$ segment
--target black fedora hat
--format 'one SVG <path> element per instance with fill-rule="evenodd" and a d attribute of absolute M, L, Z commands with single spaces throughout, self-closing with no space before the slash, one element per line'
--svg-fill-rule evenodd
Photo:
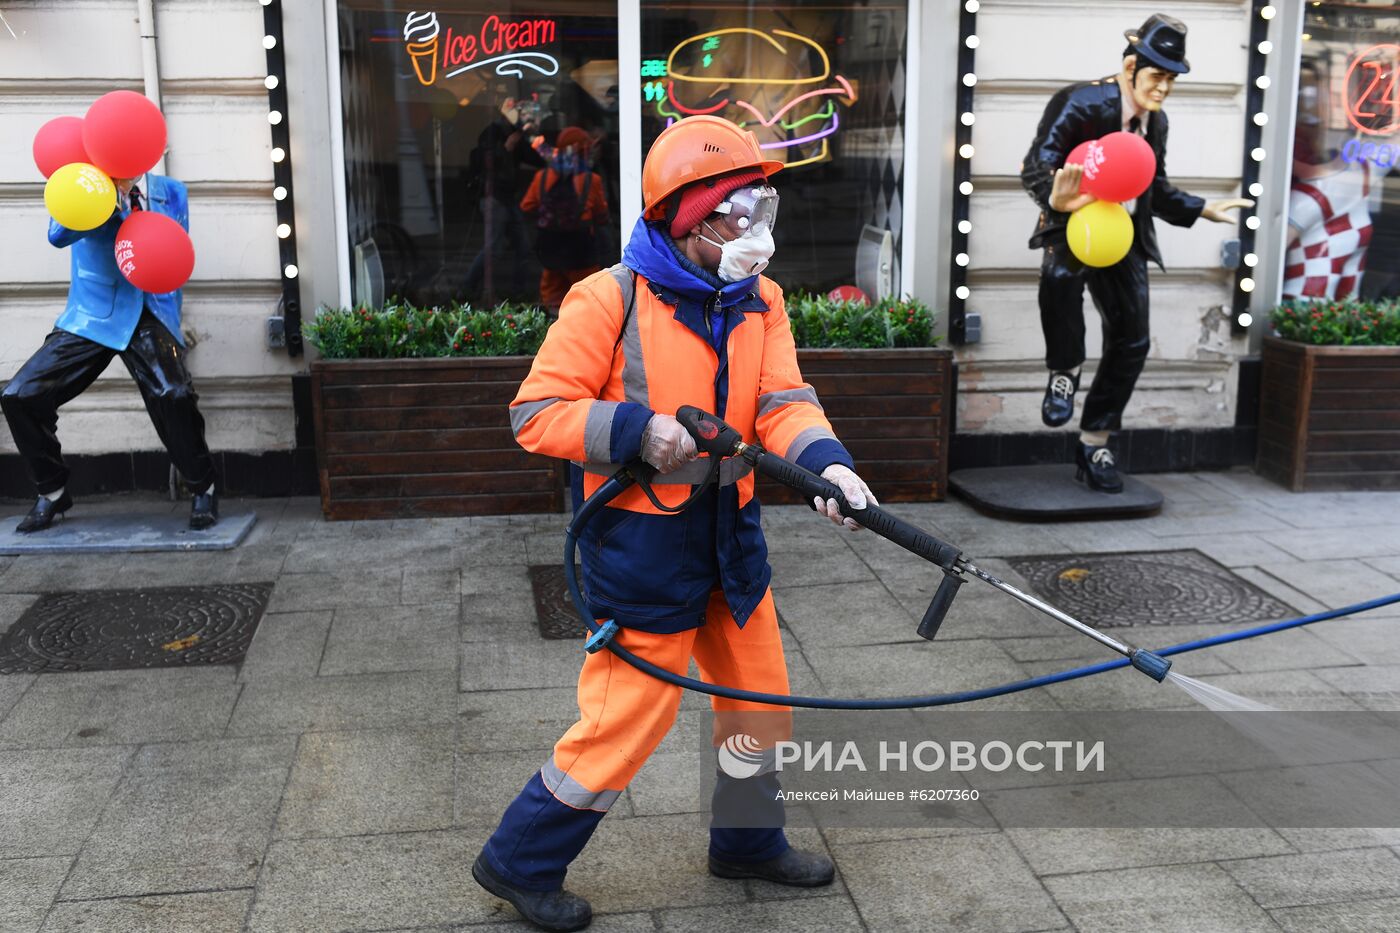
<path fill-rule="evenodd" d="M 1189 73 L 1190 67 L 1185 57 L 1185 51 L 1187 27 L 1180 20 L 1161 14 L 1153 14 L 1136 30 L 1125 31 L 1124 35 L 1137 58 L 1139 66 L 1150 65 L 1178 74 Z"/>

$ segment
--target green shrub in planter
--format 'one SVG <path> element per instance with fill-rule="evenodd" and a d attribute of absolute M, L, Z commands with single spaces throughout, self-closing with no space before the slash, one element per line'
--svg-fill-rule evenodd
<path fill-rule="evenodd" d="M 925 305 L 911 298 L 887 298 L 873 304 L 857 301 L 836 300 L 826 296 L 797 292 L 787 296 L 786 305 L 796 346 L 805 349 L 831 348 L 864 349 L 935 346 L 940 339 L 932 333 L 936 315 Z"/>
<path fill-rule="evenodd" d="M 327 359 L 381 359 L 535 355 L 550 323 L 543 310 L 531 305 L 503 303 L 487 310 L 455 303 L 445 308 L 422 308 L 394 300 L 377 309 L 321 309 L 314 320 L 304 325 L 304 337 Z"/>
<path fill-rule="evenodd" d="M 1271 320 L 1274 330 L 1284 339 L 1317 345 L 1400 346 L 1400 302 L 1390 299 L 1375 301 L 1348 299 L 1340 300 L 1287 300 L 1272 311 Z"/>

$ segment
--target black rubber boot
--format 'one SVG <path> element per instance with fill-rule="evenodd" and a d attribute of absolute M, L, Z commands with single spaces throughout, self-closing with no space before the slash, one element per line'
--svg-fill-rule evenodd
<path fill-rule="evenodd" d="M 835 870 L 832 860 L 823 854 L 806 852 L 790 848 L 779 856 L 762 862 L 728 862 L 711 855 L 709 859 L 709 872 L 720 878 L 735 879 L 755 878 L 789 886 L 802 887 L 818 887 L 831 884 L 834 879 Z"/>
<path fill-rule="evenodd" d="M 1044 424 L 1051 427 L 1059 427 L 1069 422 L 1073 415 L 1075 394 L 1078 388 L 1079 374 L 1060 371 L 1051 371 L 1042 404 L 1042 419 Z"/>
<path fill-rule="evenodd" d="M 1088 488 L 1107 493 L 1120 493 L 1123 488 L 1123 481 L 1116 467 L 1116 463 L 1110 448 L 1091 445 L 1079 442 L 1076 452 L 1076 480 L 1087 482 Z"/>
<path fill-rule="evenodd" d="M 74 501 L 65 490 L 56 501 L 51 501 L 45 496 L 39 496 L 37 501 L 26 516 L 16 527 L 16 533 L 30 533 L 46 529 L 51 526 L 56 516 L 62 514 L 72 507 Z"/>
<path fill-rule="evenodd" d="M 487 862 L 483 854 L 478 856 L 472 868 L 472 875 L 479 885 L 490 893 L 511 903 L 523 917 L 542 929 L 562 933 L 584 929 L 591 923 L 592 911 L 588 900 L 561 889 L 542 892 L 519 888 L 500 876 Z"/>

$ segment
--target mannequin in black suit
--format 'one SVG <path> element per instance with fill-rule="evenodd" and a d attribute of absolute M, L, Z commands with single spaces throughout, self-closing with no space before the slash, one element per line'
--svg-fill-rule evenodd
<path fill-rule="evenodd" d="M 1162 106 L 1178 75 L 1190 70 L 1185 57 L 1185 24 L 1156 13 L 1137 30 L 1130 30 L 1119 75 L 1068 86 L 1053 95 L 1022 165 L 1023 186 L 1042 210 L 1029 246 L 1044 249 L 1039 290 L 1039 303 L 1050 377 L 1042 407 L 1043 422 L 1054 428 L 1071 420 L 1079 368 L 1085 359 L 1083 293 L 1086 285 L 1103 320 L 1104 352 L 1084 405 L 1077 455 L 1078 475 L 1097 491 L 1120 492 L 1123 484 L 1108 446 L 1109 433 L 1121 427 L 1121 416 L 1144 365 L 1150 345 L 1147 262 L 1162 264 L 1152 219 L 1157 216 L 1175 225 L 1189 227 L 1201 216 L 1216 222 L 1233 222 L 1232 210 L 1253 205 L 1247 198 L 1208 202 L 1175 188 L 1167 179 L 1165 167 L 1168 121 Z M 1156 178 L 1136 202 L 1125 205 L 1133 215 L 1134 241 L 1128 256 L 1114 266 L 1098 269 L 1084 266 L 1069 252 L 1065 231 L 1070 214 L 1094 200 L 1092 195 L 1080 192 L 1082 166 L 1064 164 L 1065 158 L 1080 143 L 1123 130 L 1143 134 L 1157 157 Z"/>

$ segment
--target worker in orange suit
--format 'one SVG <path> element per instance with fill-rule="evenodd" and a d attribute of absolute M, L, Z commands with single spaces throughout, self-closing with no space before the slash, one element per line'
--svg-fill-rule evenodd
<path fill-rule="evenodd" d="M 537 171 L 520 205 L 522 212 L 535 217 L 537 227 L 536 254 L 541 264 L 540 303 L 552 314 L 557 313 L 570 287 L 600 269 L 597 259 L 596 233 L 597 225 L 607 219 L 608 209 L 602 177 L 591 170 L 589 158 L 593 139 L 581 128 L 572 125 L 558 132 L 555 146 L 548 156 L 548 166 Z"/>
<path fill-rule="evenodd" d="M 574 509 L 622 465 L 642 459 L 657 469 L 654 492 L 667 508 L 682 504 L 709 473 L 709 462 L 673 415 L 688 404 L 717 413 L 745 437 L 831 480 L 856 509 L 876 502 L 801 375 L 780 286 L 760 274 L 771 258 L 778 193 L 767 182 L 783 163 L 764 159 L 753 134 L 717 117 L 701 116 L 680 121 L 659 135 L 643 166 L 644 209 L 619 264 L 574 285 L 509 410 L 516 439 L 526 450 L 571 460 Z M 785 695 L 789 689 L 752 472 L 738 458 L 724 461 L 718 479 L 681 513 L 663 513 L 635 485 L 616 498 L 579 533 L 585 591 L 592 616 L 617 620 L 617 643 L 661 667 L 683 675 L 692 657 L 706 681 Z M 578 689 L 580 716 L 508 808 L 472 868 L 477 881 L 545 930 L 577 930 L 589 925 L 592 910 L 585 899 L 562 889 L 565 873 L 600 821 L 674 723 L 682 689 L 650 677 L 605 650 L 585 656 Z M 747 804 L 758 828 L 711 828 L 708 869 L 715 876 L 813 887 L 831 883 L 835 869 L 828 856 L 791 849 L 785 835 L 776 774 L 768 767 L 742 780 L 718 773 L 714 808 Z M 715 743 L 741 732 L 767 747 L 791 735 L 790 709 L 715 698 Z M 822 516 L 854 530 L 832 499 L 813 501 Z"/>

